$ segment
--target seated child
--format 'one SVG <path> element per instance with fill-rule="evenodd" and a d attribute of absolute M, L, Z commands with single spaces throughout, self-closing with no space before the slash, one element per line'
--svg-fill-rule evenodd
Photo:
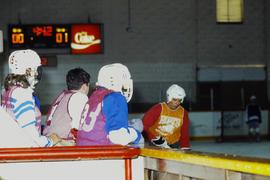
<path fill-rule="evenodd" d="M 63 139 L 58 144 L 58 146 L 70 146 L 75 145 L 77 131 L 79 127 L 79 123 L 83 109 L 85 105 L 88 100 L 89 85 L 90 79 L 90 75 L 85 71 L 81 68 L 74 68 L 67 72 L 66 78 L 67 90 L 64 90 L 56 99 L 51 106 L 51 107 L 47 116 L 46 125 L 44 131 L 44 135 L 49 135 L 55 133 L 59 135 Z"/>
<path fill-rule="evenodd" d="M 78 131 L 77 145 L 111 145 L 115 144 L 126 145 L 130 143 L 134 143 L 135 144 L 139 142 L 141 138 L 141 133 L 135 129 L 128 126 L 128 109 L 127 102 L 131 99 L 133 91 L 133 83 L 128 68 L 121 64 L 118 63 L 114 64 L 110 64 L 102 67 L 99 72 L 98 76 L 97 87 L 89 98 L 89 100 L 85 108 L 84 114 L 82 116 L 80 127 Z"/>

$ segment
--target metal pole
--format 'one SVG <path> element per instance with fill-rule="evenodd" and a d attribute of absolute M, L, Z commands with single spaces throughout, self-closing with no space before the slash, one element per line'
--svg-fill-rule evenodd
<path fill-rule="evenodd" d="M 131 159 L 125 159 L 125 180 L 132 180 L 132 163 Z"/>
<path fill-rule="evenodd" d="M 212 112 L 214 109 L 214 91 L 212 87 L 210 90 L 210 104 L 211 108 L 210 106 Z"/>

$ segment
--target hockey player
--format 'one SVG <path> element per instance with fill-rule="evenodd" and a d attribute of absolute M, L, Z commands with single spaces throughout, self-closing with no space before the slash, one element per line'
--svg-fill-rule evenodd
<path fill-rule="evenodd" d="M 84 113 L 83 113 L 77 139 L 77 145 L 110 145 L 115 144 L 126 145 L 130 143 L 137 144 L 140 140 L 141 136 L 140 132 L 133 128 L 128 126 L 128 110 L 127 103 L 131 99 L 133 92 L 133 84 L 130 73 L 127 67 L 118 63 L 103 66 L 99 71 L 97 83 L 96 82 L 97 87 L 89 98 L 89 100 L 86 105 Z"/>
<path fill-rule="evenodd" d="M 247 116 L 247 120 L 246 122 L 248 126 L 249 132 L 249 136 L 252 141 L 253 137 L 258 143 L 260 140 L 260 130 L 259 126 L 262 121 L 261 118 L 261 109 L 257 102 L 257 100 L 256 96 L 252 95 L 250 98 L 250 102 L 247 106 L 246 108 Z"/>
<path fill-rule="evenodd" d="M 189 120 L 188 113 L 181 105 L 183 102 L 186 95 L 183 88 L 173 83 L 168 89 L 166 93 L 167 95 L 167 102 L 160 103 L 155 105 L 146 112 L 143 118 L 144 132 L 146 136 L 145 138 L 153 144 L 153 145 L 166 148 L 180 148 L 184 150 L 190 149 L 189 138 Z"/>
<path fill-rule="evenodd" d="M 51 107 L 47 116 L 46 125 L 44 131 L 44 135 L 49 135 L 55 133 L 63 139 L 57 144 L 60 146 L 68 146 L 75 145 L 76 138 L 80 120 L 83 109 L 88 100 L 88 96 L 90 79 L 90 75 L 86 71 L 81 68 L 75 68 L 68 71 L 66 78 L 67 89 L 62 92 L 56 99 L 53 103 Z"/>
<path fill-rule="evenodd" d="M 43 136 L 40 135 L 40 130 L 41 114 L 38 108 L 36 107 L 35 102 L 33 95 L 33 90 L 37 82 L 36 78 L 37 76 L 37 69 L 41 64 L 40 58 L 36 52 L 32 50 L 28 49 L 26 50 L 21 50 L 15 51 L 10 54 L 8 62 L 9 66 L 9 73 L 5 79 L 4 85 L 5 89 L 2 94 L 1 105 L 14 120 L 18 125 L 22 129 L 26 136 L 29 136 L 34 143 L 36 147 L 45 147 L 52 146 L 60 140 L 57 135 L 53 134 L 49 137 Z M 5 123 L 4 120 L 0 122 Z"/>

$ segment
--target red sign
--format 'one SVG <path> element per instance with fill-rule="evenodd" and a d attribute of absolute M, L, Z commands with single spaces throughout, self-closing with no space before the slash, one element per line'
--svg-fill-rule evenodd
<path fill-rule="evenodd" d="M 78 25 L 72 25 L 71 30 L 71 36 L 72 34 L 71 41 L 71 50 L 72 54 L 95 54 L 102 53 L 102 46 L 103 42 L 101 30 L 101 24 L 82 24 Z"/>
<path fill-rule="evenodd" d="M 46 57 L 41 57 L 41 62 L 42 66 L 47 66 L 48 64 L 48 58 Z"/>
<path fill-rule="evenodd" d="M 40 58 L 41 58 L 41 62 L 42 66 L 51 67 L 56 67 L 57 65 L 57 60 L 56 56 L 51 56 L 41 55 Z"/>

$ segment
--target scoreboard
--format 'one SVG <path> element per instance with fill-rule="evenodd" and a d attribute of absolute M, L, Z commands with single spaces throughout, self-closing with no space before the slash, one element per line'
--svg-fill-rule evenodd
<path fill-rule="evenodd" d="M 58 25 L 46 24 L 38 25 L 40 24 L 30 25 L 14 25 L 10 24 L 8 27 L 9 41 L 9 47 L 12 48 L 69 48 L 70 46 L 70 25 Z"/>
<path fill-rule="evenodd" d="M 63 48 L 70 49 L 71 54 L 98 54 L 103 53 L 103 24 L 9 24 L 8 27 L 8 40 L 10 49 L 17 49 L 28 48 L 32 49 L 49 48 Z"/>

